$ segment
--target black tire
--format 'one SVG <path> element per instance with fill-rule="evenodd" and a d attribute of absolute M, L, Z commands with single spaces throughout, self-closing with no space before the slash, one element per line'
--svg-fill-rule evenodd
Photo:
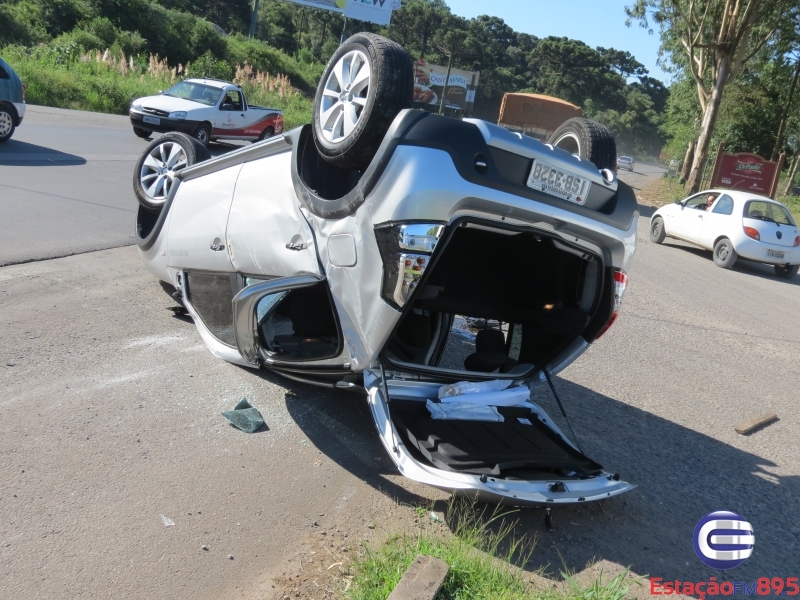
<path fill-rule="evenodd" d="M 369 165 L 393 120 L 402 109 L 411 108 L 413 95 L 413 67 L 411 58 L 404 48 L 392 41 L 372 33 L 358 33 L 347 39 L 331 57 L 321 78 L 315 97 L 313 119 L 313 134 L 315 145 L 324 160 L 340 167 L 362 171 Z M 343 85 L 333 71 L 336 66 L 354 52 L 360 52 L 367 60 L 363 68 L 369 68 L 369 79 L 366 89 L 358 88 L 354 94 L 347 94 L 354 79 L 349 73 L 351 65 L 358 59 L 358 66 L 363 64 L 358 57 L 348 64 L 347 83 Z M 334 109 L 331 117 L 335 117 L 337 105 L 341 106 L 342 121 L 347 113 L 356 116 L 355 124 L 349 133 L 339 135 L 335 119 L 322 123 L 321 111 Z M 362 68 L 356 69 L 356 77 L 361 74 Z"/>
<path fill-rule="evenodd" d="M 786 279 L 790 279 L 797 275 L 800 269 L 800 265 L 774 265 L 774 269 L 777 276 Z"/>
<path fill-rule="evenodd" d="M 210 142 L 211 134 L 211 127 L 207 123 L 203 123 L 198 126 L 195 132 L 194 137 L 205 149 Z"/>
<path fill-rule="evenodd" d="M 713 256 L 714 263 L 721 268 L 730 269 L 736 262 L 738 255 L 735 250 L 731 241 L 727 238 L 722 238 L 714 245 Z"/>
<path fill-rule="evenodd" d="M 13 136 L 16 126 L 15 120 L 16 116 L 10 110 L 3 106 L 0 106 L 0 143 L 6 142 Z"/>
<path fill-rule="evenodd" d="M 274 129 L 271 125 L 262 132 L 257 141 L 262 141 L 270 138 L 274 136 Z"/>
<path fill-rule="evenodd" d="M 150 142 L 136 164 L 133 176 L 133 186 L 135 194 L 139 202 L 146 210 L 156 213 L 160 212 L 165 203 L 173 184 L 174 174 L 187 167 L 211 158 L 209 151 L 196 139 L 183 133 L 171 132 L 161 136 Z M 178 145 L 183 153 L 183 158 L 177 154 L 175 162 L 169 165 L 173 145 Z M 156 167 L 166 166 L 170 169 L 162 174 Z M 148 158 L 152 154 L 153 158 L 148 163 Z M 154 160 L 157 166 L 152 166 Z M 162 160 L 162 156 L 168 160 Z"/>
<path fill-rule="evenodd" d="M 616 146 L 615 139 L 604 125 L 583 117 L 575 117 L 569 119 L 556 129 L 547 142 L 590 161 L 599 169 L 608 169 L 612 171 L 616 171 Z"/>
<path fill-rule="evenodd" d="M 650 234 L 650 241 L 657 244 L 661 244 L 664 240 L 666 236 L 665 232 L 663 219 L 660 217 L 656 217 L 651 221 Z"/>
<path fill-rule="evenodd" d="M 140 128 L 134 126 L 133 129 L 134 134 L 138 137 L 143 139 L 147 139 L 152 135 L 152 131 Z"/>

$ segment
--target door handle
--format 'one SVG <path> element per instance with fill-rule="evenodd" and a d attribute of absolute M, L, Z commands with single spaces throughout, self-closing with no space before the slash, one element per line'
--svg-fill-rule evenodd
<path fill-rule="evenodd" d="M 285 247 L 291 250 L 300 251 L 305 249 L 309 246 L 305 242 L 300 234 L 295 234 L 291 239 L 289 243 L 287 243 Z"/>
<path fill-rule="evenodd" d="M 221 239 L 217 237 L 218 238 L 215 238 L 210 246 L 210 250 L 217 252 L 221 251 L 225 249 L 225 245 L 221 243 Z"/>

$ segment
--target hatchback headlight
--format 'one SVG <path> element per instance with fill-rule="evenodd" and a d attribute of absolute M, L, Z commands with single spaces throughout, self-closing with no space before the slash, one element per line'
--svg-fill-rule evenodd
<path fill-rule="evenodd" d="M 174 119 L 179 119 L 177 120 L 185 119 L 187 115 L 187 111 L 177 111 L 169 114 L 169 118 Z"/>
<path fill-rule="evenodd" d="M 131 109 L 135 110 L 140 111 L 142 110 L 142 106 L 140 102 L 138 100 L 134 100 L 131 104 Z"/>

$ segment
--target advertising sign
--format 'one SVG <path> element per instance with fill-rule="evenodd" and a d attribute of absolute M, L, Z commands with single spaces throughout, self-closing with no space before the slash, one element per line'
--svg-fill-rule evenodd
<path fill-rule="evenodd" d="M 371 22 L 382 25 L 389 25 L 392 11 L 401 7 L 401 0 L 288 0 L 288 1 L 305 6 L 338 12 L 348 18 Z"/>
<path fill-rule="evenodd" d="M 442 101 L 442 96 L 445 92 L 445 81 L 447 77 L 447 67 L 428 63 L 423 60 L 418 60 L 414 66 L 414 102 L 435 106 L 439 106 Z M 449 81 L 447 85 L 445 104 L 447 108 L 462 110 L 471 110 L 473 106 L 480 73 L 451 68 Z"/>
<path fill-rule="evenodd" d="M 720 145 L 712 176 L 711 186 L 739 190 L 748 191 L 769 197 L 773 197 L 782 164 L 782 159 L 778 162 L 770 162 L 757 155 L 747 153 L 731 154 L 724 153 Z"/>

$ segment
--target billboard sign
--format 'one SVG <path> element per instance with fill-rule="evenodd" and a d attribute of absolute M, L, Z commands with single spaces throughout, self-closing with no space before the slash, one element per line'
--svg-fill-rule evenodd
<path fill-rule="evenodd" d="M 300 5 L 328 10 L 342 14 L 346 17 L 374 23 L 381 25 L 389 25 L 392 11 L 401 7 L 401 0 L 287 0 Z"/>
<path fill-rule="evenodd" d="M 711 186 L 740 190 L 771 197 L 774 193 L 782 161 L 776 162 L 770 162 L 757 155 L 748 153 L 729 154 L 722 152 L 722 148 L 720 147 L 712 176 Z"/>
<path fill-rule="evenodd" d="M 442 101 L 442 96 L 445 92 L 445 81 L 447 77 L 447 67 L 428 63 L 421 59 L 414 64 L 414 102 L 438 107 Z M 462 110 L 471 110 L 473 106 L 480 73 L 453 68 L 451 68 L 449 81 L 447 87 L 445 102 L 447 108 Z"/>

